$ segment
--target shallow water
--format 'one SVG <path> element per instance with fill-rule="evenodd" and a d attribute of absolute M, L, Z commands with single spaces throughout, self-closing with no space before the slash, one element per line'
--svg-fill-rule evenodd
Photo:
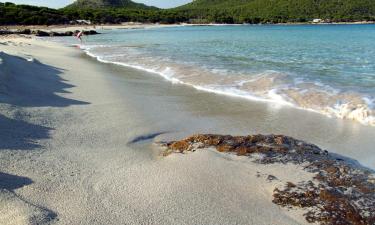
<path fill-rule="evenodd" d="M 330 116 L 356 120 L 364 124 L 374 125 L 375 71 L 375 47 L 375 25 L 333 25 L 307 26 L 241 26 L 177 27 L 153 29 L 104 31 L 103 35 L 87 37 L 82 47 L 92 56 L 97 57 L 100 61 L 129 66 L 157 73 L 174 82 L 181 82 L 208 91 L 248 98 L 254 100 L 268 101 L 290 105 L 323 113 Z"/>
<path fill-rule="evenodd" d="M 173 84 L 162 79 L 157 75 L 125 67 L 106 64 L 98 67 L 106 77 L 119 99 L 123 99 L 125 105 L 132 108 L 141 119 L 135 130 L 146 128 L 147 132 L 141 133 L 131 140 L 137 140 L 141 137 L 160 135 L 155 137 L 156 140 L 175 140 L 199 133 L 208 133 L 238 135 L 261 134 L 283 134 L 315 144 L 324 149 L 356 160 L 364 166 L 375 169 L 374 139 L 375 133 L 375 128 L 350 121 L 336 118 L 330 118 L 320 114 L 309 111 L 296 109 L 289 106 L 283 106 L 273 103 L 256 102 L 234 97 L 217 95 L 194 89 L 181 84 Z M 121 105 L 122 101 L 117 103 Z"/>
<path fill-rule="evenodd" d="M 184 83 L 203 90 L 261 101 L 267 101 L 290 105 L 301 108 L 319 112 L 331 116 L 354 120 L 369 125 L 375 125 L 374 109 L 375 89 L 375 48 L 375 25 L 317 25 L 295 26 L 265 26 L 216 26 L 194 27 L 190 26 L 153 29 L 121 30 L 105 31 L 103 35 L 86 37 L 82 47 L 92 56 L 103 62 L 113 63 L 157 73 L 170 81 Z"/>

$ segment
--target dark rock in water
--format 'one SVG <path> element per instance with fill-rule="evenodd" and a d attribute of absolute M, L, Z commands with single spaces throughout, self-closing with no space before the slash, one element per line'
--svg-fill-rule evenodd
<path fill-rule="evenodd" d="M 40 30 L 36 30 L 24 29 L 23 30 L 13 31 L 4 30 L 0 30 L 0 35 L 18 34 L 33 35 L 41 37 L 46 37 L 50 36 L 54 37 L 65 36 L 71 36 L 76 35 L 81 31 L 77 30 L 75 32 L 71 31 L 61 32 L 53 32 L 55 31 L 48 32 Z M 91 31 L 83 31 L 84 35 L 94 35 L 101 34 L 93 30 L 89 30 Z"/>
<path fill-rule="evenodd" d="M 47 32 L 39 30 L 36 30 L 31 33 L 35 35 L 35 36 L 44 37 L 50 36 L 51 35 Z"/>
<path fill-rule="evenodd" d="M 83 34 L 88 36 L 89 35 L 94 35 L 101 34 L 94 30 L 90 30 L 88 31 L 83 31 Z M 73 32 L 73 35 L 76 35 L 80 32 L 82 31 L 79 30 L 77 30 Z"/>
<path fill-rule="evenodd" d="M 22 29 L 24 30 L 19 30 L 16 32 L 14 33 L 21 34 L 30 35 L 32 33 L 30 29 Z"/>
<path fill-rule="evenodd" d="M 66 32 L 50 32 L 50 36 L 61 36 L 59 37 L 64 36 L 73 36 L 74 33 L 72 31 L 68 31 Z"/>
<path fill-rule="evenodd" d="M 2 30 L 0 30 L 0 35 L 18 34 L 21 34 L 28 35 L 32 34 L 32 31 L 29 29 L 20 29 L 16 31 Z"/>
<path fill-rule="evenodd" d="M 0 35 L 5 35 L 14 34 L 14 32 L 6 30 L 0 30 Z"/>
<path fill-rule="evenodd" d="M 72 31 L 68 31 L 64 33 L 64 36 L 73 36 L 74 33 Z"/>
<path fill-rule="evenodd" d="M 55 32 L 51 32 L 50 31 L 49 36 L 53 37 L 54 36 L 63 36 L 62 33 Z"/>
<path fill-rule="evenodd" d="M 259 135 L 237 136 L 204 134 L 202 135 L 195 135 L 179 141 L 174 141 L 162 144 L 168 149 L 163 153 L 166 156 L 174 152 L 181 153 L 212 147 L 221 152 L 235 153 L 240 156 L 250 156 L 255 153 L 262 154 L 261 158 L 254 162 L 266 164 L 275 163 L 292 163 L 304 166 L 304 170 L 316 174 L 313 181 L 308 181 L 295 184 L 288 182 L 283 189 L 275 188 L 273 196 L 273 202 L 281 206 L 288 207 L 298 207 L 307 209 L 307 213 L 304 215 L 307 221 L 313 223 L 327 224 L 375 225 L 375 175 L 373 171 L 365 168 L 356 166 L 342 159 L 339 160 L 334 156 L 314 145 L 289 137 L 281 135 Z M 276 179 L 270 176 L 266 179 L 271 180 Z"/>
<path fill-rule="evenodd" d="M 95 35 L 100 34 L 98 32 L 94 30 L 89 30 L 91 31 L 84 31 L 83 34 L 86 35 Z"/>

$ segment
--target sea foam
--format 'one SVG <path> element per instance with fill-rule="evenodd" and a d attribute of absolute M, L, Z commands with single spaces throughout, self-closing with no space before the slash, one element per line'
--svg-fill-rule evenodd
<path fill-rule="evenodd" d="M 190 86 L 196 89 L 208 92 L 242 98 L 254 101 L 260 101 L 280 105 L 284 105 L 315 112 L 323 114 L 327 116 L 356 121 L 362 124 L 367 125 L 375 126 L 375 121 L 373 105 L 373 100 L 358 93 L 344 92 L 319 82 L 310 82 L 303 79 L 289 79 L 287 75 L 279 72 L 270 70 L 259 73 L 238 75 L 223 69 L 211 70 L 192 64 L 187 64 L 175 62 L 168 59 L 151 56 L 139 51 L 135 48 L 128 47 L 119 49 L 113 46 L 103 45 L 81 45 L 80 47 L 90 56 L 96 58 L 99 62 L 107 63 L 134 68 L 156 74 L 171 82 Z"/>

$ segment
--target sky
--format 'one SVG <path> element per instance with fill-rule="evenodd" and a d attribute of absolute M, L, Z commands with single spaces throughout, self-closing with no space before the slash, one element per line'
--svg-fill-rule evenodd
<path fill-rule="evenodd" d="M 75 1 L 73 0 L 0 0 L 0 2 L 12 2 L 18 4 L 27 4 L 32 5 L 45 6 L 53 8 L 60 8 L 65 6 Z M 169 8 L 185 4 L 189 2 L 191 2 L 191 0 L 134 0 L 132 1 L 143 3 L 149 5 L 156 6 L 162 8 Z"/>

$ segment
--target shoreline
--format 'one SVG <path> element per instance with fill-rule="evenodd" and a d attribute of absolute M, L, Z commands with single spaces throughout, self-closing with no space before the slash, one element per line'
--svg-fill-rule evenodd
<path fill-rule="evenodd" d="M 319 108 L 310 105 L 299 104 L 285 93 L 278 93 L 270 91 L 268 96 L 258 96 L 253 93 L 240 90 L 235 92 L 221 89 L 217 89 L 199 85 L 170 76 L 162 71 L 160 71 L 140 65 L 133 65 L 129 63 L 105 60 L 101 58 L 101 57 L 90 52 L 90 49 L 86 49 L 80 45 L 76 45 L 79 47 L 89 56 L 101 63 L 110 64 L 131 68 L 155 74 L 168 81 L 175 84 L 182 84 L 198 90 L 220 95 L 239 98 L 255 102 L 260 102 L 265 103 L 276 104 L 282 107 L 291 107 L 297 109 L 311 112 L 326 116 L 329 118 L 338 118 L 344 120 L 352 121 L 365 126 L 375 127 L 375 119 L 373 115 L 374 111 L 370 103 L 367 105 L 368 100 L 366 96 L 361 99 L 362 103 L 353 104 L 349 103 L 340 105 L 326 105 Z"/>
<path fill-rule="evenodd" d="M 89 53 L 78 46 L 88 59 L 97 63 L 110 66 L 110 68 L 115 67 L 120 67 L 121 69 L 144 73 L 147 78 L 151 75 L 155 75 L 158 82 L 166 82 L 168 87 L 171 86 L 179 88 L 183 87 L 189 91 L 193 91 L 197 93 L 201 93 L 205 96 L 210 96 L 215 99 L 227 99 L 229 102 L 234 101 L 234 103 L 239 102 L 243 104 L 249 104 L 246 108 L 250 108 L 256 105 L 260 105 L 263 111 L 264 109 L 278 112 L 284 110 L 287 114 L 288 119 L 284 118 L 282 119 L 289 121 L 289 114 L 300 114 L 302 118 L 297 121 L 299 122 L 310 117 L 312 118 L 308 120 L 311 124 L 312 123 L 311 119 L 316 121 L 319 124 L 324 123 L 331 124 L 319 129 L 326 129 L 332 126 L 339 128 L 341 136 L 343 129 L 346 132 L 353 132 L 350 134 L 354 135 L 358 130 L 363 130 L 365 138 L 364 140 L 365 146 L 372 142 L 370 136 L 375 133 L 373 126 L 364 124 L 351 119 L 344 119 L 342 118 L 329 116 L 319 111 L 286 104 L 272 104 L 275 102 L 264 100 L 255 100 L 247 97 L 235 95 L 228 95 L 227 93 L 223 93 L 200 88 L 180 81 L 171 79 L 152 70 L 131 66 L 133 65 L 125 65 L 121 63 L 117 63 L 99 60 L 97 57 Z M 287 132 L 281 132 L 281 134 L 288 135 L 294 137 L 300 137 L 302 140 L 320 145 L 327 149 L 335 150 L 338 148 L 324 142 L 323 143 L 317 142 L 313 139 L 304 135 L 300 136 L 298 132 L 292 134 L 287 128 Z M 375 169 L 375 163 L 365 163 L 365 166 L 372 169 Z M 181 135 L 177 135 L 172 138 L 167 136 L 169 140 L 185 137 Z M 274 134 L 274 132 L 269 132 L 255 131 L 259 133 Z M 371 153 L 371 148 L 366 148 L 365 152 Z M 301 129 L 306 129 L 311 125 L 304 125 Z M 357 144 L 359 144 L 363 141 L 356 140 Z M 349 153 L 347 147 L 344 153 Z M 358 159 L 357 157 L 349 156 L 354 159 Z M 190 135 L 193 133 L 185 133 L 185 135 Z M 293 120 L 290 120 L 290 122 L 297 123 Z M 335 152 L 336 153 L 341 154 L 341 152 Z M 343 147 L 343 144 L 338 146 Z M 245 133 L 240 133 L 241 134 L 247 134 Z M 363 132 L 361 131 L 358 134 Z"/>
<path fill-rule="evenodd" d="M 311 22 L 301 23 L 285 23 L 263 24 L 222 24 L 218 23 L 198 24 L 183 23 L 171 24 L 146 23 L 136 23 L 114 24 L 103 24 L 81 25 L 28 25 L 0 25 L 0 30 L 13 30 L 26 29 L 52 31 L 60 32 L 65 31 L 85 30 L 110 29 L 139 29 L 156 28 L 167 27 L 190 26 L 243 26 L 247 26 L 268 25 L 272 26 L 273 25 L 368 25 L 375 24 L 375 21 L 361 21 L 357 22 L 343 22 L 321 23 L 315 23 Z"/>
<path fill-rule="evenodd" d="M 159 158 L 160 149 L 153 145 L 153 141 L 172 140 L 194 133 L 215 131 L 222 134 L 281 133 L 300 138 L 357 159 L 359 155 L 372 162 L 366 153 L 371 153 L 374 133 L 373 129 L 345 121 L 331 120 L 318 115 L 256 103 L 249 104 L 241 99 L 219 96 L 164 81 L 160 77 L 132 69 L 99 63 L 77 49 L 39 40 L 18 38 L 2 41 L 6 54 L 1 56 L 3 63 L 9 73 L 6 87 L 1 89 L 0 107 L 2 114 L 0 118 L 6 126 L 0 133 L 9 143 L 0 150 L 0 178 L 10 177 L 19 183 L 13 184 L 0 184 L 0 213 L 11 222 L 16 220 L 27 223 L 32 218 L 41 223 L 74 224 L 122 223 L 137 224 L 216 224 L 220 223 L 255 224 L 308 224 L 303 215 L 304 211 L 283 209 L 272 203 L 272 190 L 288 181 L 296 183 L 312 179 L 310 174 L 304 172 L 301 165 L 259 165 L 245 159 L 220 154 L 210 151 L 184 155 L 173 155 L 167 158 Z M 277 176 L 279 181 L 269 181 L 269 175 Z M 326 139 L 334 134 L 333 140 Z"/>
<path fill-rule="evenodd" d="M 215 99 L 225 99 L 229 101 L 240 102 L 244 104 L 248 104 L 248 109 L 255 105 L 260 105 L 262 110 L 283 111 L 287 112 L 287 118 L 282 119 L 297 124 L 302 121 L 307 116 L 312 118 L 307 121 L 314 123 L 310 120 L 316 120 L 317 125 L 324 123 L 330 124 L 321 129 L 327 129 L 331 126 L 337 127 L 341 136 L 342 129 L 346 132 L 350 132 L 354 135 L 355 130 L 363 129 L 365 138 L 365 146 L 372 141 L 367 134 L 375 134 L 374 126 L 368 124 L 364 124 L 356 120 L 330 116 L 322 112 L 307 108 L 299 107 L 295 105 L 288 105 L 289 102 L 278 104 L 274 104 L 275 102 L 268 100 L 250 98 L 246 96 L 237 95 L 233 95 L 199 87 L 171 78 L 165 76 L 156 71 L 126 64 L 100 60 L 98 57 L 77 46 L 86 56 L 95 62 L 100 64 L 117 67 L 120 67 L 126 70 L 129 69 L 136 72 L 146 73 L 146 76 L 155 75 L 158 82 L 166 82 L 170 85 L 178 87 L 183 87 L 190 91 L 201 93 L 206 96 L 211 96 Z M 291 134 L 289 129 L 286 128 L 287 132 L 279 132 L 279 134 L 287 135 L 322 146 L 327 149 L 337 150 L 337 147 L 332 147 L 333 142 L 327 145 L 326 141 L 320 144 L 320 140 L 317 141 L 305 135 L 300 136 L 298 132 L 293 132 Z M 297 122 L 292 119 L 289 114 L 297 114 L 301 115 L 301 119 Z M 375 163 L 369 163 L 371 164 L 364 163 L 368 168 L 375 169 Z M 308 129 L 309 125 L 305 124 L 300 130 Z M 274 134 L 274 132 L 263 132 L 261 129 L 258 133 Z M 370 153 L 371 153 L 371 148 L 366 147 L 364 151 Z M 177 135 L 173 138 L 182 138 L 185 136 Z M 356 143 L 360 145 L 361 141 L 357 137 Z M 193 134 L 191 133 L 185 133 L 186 136 Z M 348 147 L 345 151 L 351 150 Z M 327 132 L 327 136 L 329 136 L 330 132 Z M 239 133 L 245 135 L 248 133 Z M 280 115 L 272 115 L 276 117 Z M 342 152 L 334 152 L 340 154 Z M 357 157 L 349 156 L 357 159 Z M 338 146 L 343 147 L 343 144 Z"/>

